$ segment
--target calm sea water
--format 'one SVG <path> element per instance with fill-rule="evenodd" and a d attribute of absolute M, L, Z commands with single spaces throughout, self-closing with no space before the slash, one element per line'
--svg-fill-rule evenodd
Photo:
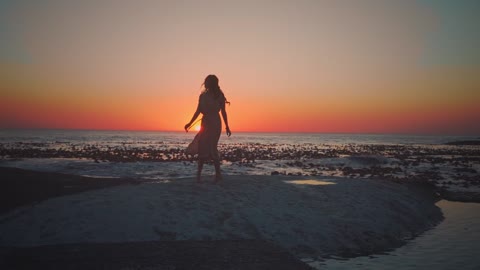
<path fill-rule="evenodd" d="M 96 153 L 97 149 L 105 152 L 111 149 L 119 149 L 126 151 L 125 155 L 131 155 L 136 151 L 153 150 L 163 152 L 155 155 L 162 155 L 172 149 L 184 149 L 197 133 L 172 132 L 107 131 L 54 130 L 0 130 L 0 144 L 4 148 L 15 148 L 59 150 L 64 149 L 75 152 L 85 152 Z M 45 171 L 51 171 L 98 177 L 133 177 L 137 178 L 159 180 L 183 177 L 190 177 L 195 175 L 195 163 L 183 161 L 179 162 L 161 162 L 137 158 L 130 162 L 109 162 L 99 156 L 97 161 L 92 158 L 64 158 L 60 155 L 49 158 L 31 158 L 36 156 L 32 155 L 18 159 L 0 159 L 0 165 Z M 471 136 L 432 136 L 373 134 L 348 134 L 282 133 L 235 133 L 230 137 L 223 135 L 220 139 L 220 147 L 249 149 L 259 146 L 265 150 L 271 146 L 280 149 L 286 146 L 300 147 L 339 148 L 349 145 L 425 145 L 432 148 L 450 141 L 476 139 Z M 278 160 L 274 159 L 257 161 L 254 166 L 238 162 L 223 161 L 222 169 L 226 174 L 255 175 L 264 175 L 276 171 L 287 174 L 311 174 L 298 166 L 288 166 L 289 160 Z M 349 163 L 349 160 L 339 159 L 323 159 L 317 162 L 335 166 Z M 206 174 L 212 173 L 212 169 L 208 165 L 205 169 Z"/>
<path fill-rule="evenodd" d="M 96 144 L 132 144 L 136 145 L 162 143 L 165 144 L 175 145 L 188 143 L 194 136 L 195 132 L 167 132 L 145 131 L 98 131 L 76 130 L 0 130 L 0 142 L 15 142 L 19 141 L 38 142 L 55 142 L 59 143 L 64 142 Z M 476 136 L 452 136 L 430 135 L 408 135 L 386 134 L 334 134 L 312 133 L 236 133 L 230 138 L 222 135 L 220 142 L 224 144 L 241 143 L 267 143 L 290 144 L 403 144 L 442 144 L 451 141 L 476 139 Z"/>

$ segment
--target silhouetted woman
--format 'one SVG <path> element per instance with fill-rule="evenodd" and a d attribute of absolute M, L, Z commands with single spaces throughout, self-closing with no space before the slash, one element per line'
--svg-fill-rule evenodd
<path fill-rule="evenodd" d="M 201 174 L 204 162 L 209 160 L 213 161 L 215 169 L 215 182 L 218 182 L 222 180 L 220 169 L 220 159 L 217 147 L 221 132 L 222 125 L 219 112 L 221 112 L 226 128 L 227 137 L 231 135 L 228 123 L 227 114 L 225 108 L 225 104 L 228 103 L 223 92 L 222 91 L 219 86 L 219 79 L 214 75 L 208 75 L 205 79 L 204 84 L 205 90 L 200 95 L 197 108 L 190 122 L 185 125 L 186 132 L 199 115 L 201 112 L 203 115 L 200 132 L 197 177 L 197 182 L 201 182 Z"/>

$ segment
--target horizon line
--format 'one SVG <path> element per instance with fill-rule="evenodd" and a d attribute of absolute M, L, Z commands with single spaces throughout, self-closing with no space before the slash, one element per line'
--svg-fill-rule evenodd
<path fill-rule="evenodd" d="M 266 133 L 273 134 L 271 133 L 284 134 L 339 134 L 362 135 L 394 135 L 417 136 L 466 136 L 471 137 L 480 136 L 480 134 L 456 134 L 452 133 L 448 134 L 444 133 L 436 133 L 420 132 L 416 133 L 412 132 L 360 132 L 322 131 L 256 131 L 250 131 L 240 130 L 233 133 Z M 78 128 L 36 128 L 17 127 L 13 128 L 0 128 L 0 131 L 7 131 L 38 130 L 77 131 L 99 131 L 112 132 L 116 131 L 121 132 L 164 132 L 181 133 L 186 131 L 181 130 L 139 129 L 100 129 Z M 192 129 L 191 133 L 196 133 L 199 131 L 193 131 Z"/>

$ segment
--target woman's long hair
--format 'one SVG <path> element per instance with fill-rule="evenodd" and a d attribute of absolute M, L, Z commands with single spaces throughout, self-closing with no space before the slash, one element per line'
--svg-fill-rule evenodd
<path fill-rule="evenodd" d="M 230 104 L 230 102 L 228 102 L 224 94 L 219 85 L 219 81 L 218 76 L 210 74 L 212 75 L 208 75 L 205 79 L 203 85 L 205 88 L 204 92 L 209 91 L 212 93 L 215 99 L 222 95 L 225 97 L 225 103 Z"/>

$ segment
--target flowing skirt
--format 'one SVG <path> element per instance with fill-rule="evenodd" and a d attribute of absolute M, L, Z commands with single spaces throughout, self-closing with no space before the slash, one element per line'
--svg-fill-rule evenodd
<path fill-rule="evenodd" d="M 220 113 L 214 114 L 207 114 L 203 115 L 200 134 L 199 145 L 199 152 L 198 156 L 199 160 L 208 160 L 219 161 L 220 157 L 217 149 L 219 138 L 220 138 L 222 125 L 221 122 Z"/>

